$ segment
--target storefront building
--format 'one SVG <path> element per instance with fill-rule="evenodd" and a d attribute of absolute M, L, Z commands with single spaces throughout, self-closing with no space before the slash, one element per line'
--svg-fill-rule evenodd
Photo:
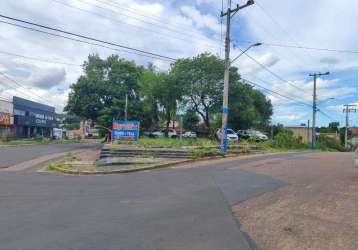
<path fill-rule="evenodd" d="M 57 123 L 55 119 L 55 108 L 50 106 L 31 101 L 13 96 L 13 107 L 15 130 L 15 136 L 19 138 L 27 138 L 39 136 L 52 137 L 53 133 L 53 128 L 57 127 Z"/>
<path fill-rule="evenodd" d="M 9 101 L 4 100 L 0 100 L 0 139 L 8 138 L 13 136 L 13 127 L 14 123 L 13 110 L 13 104 Z"/>

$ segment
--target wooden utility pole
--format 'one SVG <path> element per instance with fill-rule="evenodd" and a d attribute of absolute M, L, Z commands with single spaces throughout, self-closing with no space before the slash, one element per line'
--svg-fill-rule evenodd
<path fill-rule="evenodd" d="M 317 141 L 316 134 L 316 122 L 317 104 L 317 88 L 316 83 L 317 77 L 331 74 L 328 72 L 324 73 L 317 73 L 311 74 L 308 76 L 314 77 L 313 96 L 313 103 L 312 108 L 313 106 L 312 123 L 312 140 L 311 145 L 312 149 L 315 148 L 316 144 L 316 139 Z"/>
<path fill-rule="evenodd" d="M 345 136 L 345 148 L 348 148 L 348 136 L 349 120 L 349 113 L 352 112 L 357 112 L 357 105 L 353 104 L 348 104 L 344 105 L 343 113 L 344 111 L 346 114 L 346 119 Z"/>

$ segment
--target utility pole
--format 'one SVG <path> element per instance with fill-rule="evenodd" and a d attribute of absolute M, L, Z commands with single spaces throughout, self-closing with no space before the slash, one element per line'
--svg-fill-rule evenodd
<path fill-rule="evenodd" d="M 310 135 L 310 120 L 308 120 L 307 123 L 307 143 L 309 143 Z"/>
<path fill-rule="evenodd" d="M 128 93 L 126 93 L 125 100 L 125 120 L 126 122 L 128 117 L 127 116 L 128 102 Z"/>
<path fill-rule="evenodd" d="M 223 153 L 227 153 L 227 130 L 228 110 L 228 101 L 229 79 L 230 59 L 231 29 L 231 20 L 234 16 L 239 10 L 247 7 L 254 4 L 254 0 L 248 0 L 246 4 L 241 6 L 237 4 L 235 8 L 231 10 L 231 0 L 226 12 L 221 11 L 221 17 L 226 16 L 226 27 L 225 50 L 225 63 L 224 80 L 223 103 L 222 117 L 221 140 L 221 149 Z"/>
<path fill-rule="evenodd" d="M 344 111 L 346 114 L 346 120 L 345 137 L 345 148 L 348 148 L 348 135 L 349 119 L 349 113 L 352 112 L 357 112 L 357 105 L 353 104 L 348 104 L 344 105 L 343 113 Z"/>
<path fill-rule="evenodd" d="M 317 77 L 330 74 L 330 72 L 325 72 L 327 73 L 317 73 L 311 74 L 308 76 L 314 77 L 313 96 L 313 106 L 312 104 L 313 110 L 312 129 L 312 140 L 311 145 L 312 149 L 314 149 L 316 145 L 316 122 L 317 104 L 317 90 L 316 83 Z"/>

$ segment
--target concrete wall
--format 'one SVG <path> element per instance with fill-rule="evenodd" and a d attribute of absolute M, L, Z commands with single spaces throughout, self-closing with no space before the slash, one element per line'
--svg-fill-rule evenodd
<path fill-rule="evenodd" d="M 312 130 L 306 127 L 287 127 L 285 128 L 291 130 L 294 134 L 295 137 L 299 139 L 302 143 L 311 143 L 312 134 Z"/>

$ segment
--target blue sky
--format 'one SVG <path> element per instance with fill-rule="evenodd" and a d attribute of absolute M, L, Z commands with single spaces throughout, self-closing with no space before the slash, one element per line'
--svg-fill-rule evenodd
<path fill-rule="evenodd" d="M 78 33 L 84 34 L 177 58 L 194 56 L 199 53 L 206 51 L 223 56 L 223 46 L 219 14 L 221 10 L 221 0 L 45 0 L 19 1 L 5 0 L 0 3 L 1 14 L 29 20 L 50 26 L 54 26 Z M 251 42 L 263 42 L 267 44 L 283 44 L 322 48 L 358 51 L 358 30 L 353 28 L 358 10 L 358 2 L 351 0 L 319 0 L 315 1 L 305 0 L 256 0 L 256 4 L 239 12 L 233 22 L 232 32 L 233 38 L 232 58 L 241 51 L 237 47 L 245 48 Z M 339 121 L 342 125 L 344 121 L 342 105 L 348 103 L 358 103 L 358 58 L 355 54 L 276 47 L 264 45 L 250 50 L 249 54 L 281 78 L 275 77 L 244 55 L 235 64 L 243 77 L 287 96 L 292 97 L 308 104 L 312 104 L 312 78 L 308 77 L 309 73 L 331 71 L 330 75 L 318 80 L 318 99 L 323 100 L 330 98 L 336 99 L 320 102 L 320 108 L 326 115 L 318 113 L 318 125 L 326 125 L 331 121 Z M 6 52 L 75 64 L 81 64 L 90 53 L 99 53 L 103 58 L 114 52 L 106 49 L 42 35 L 0 23 L 0 70 L 23 84 L 49 103 L 56 106 L 57 111 L 61 111 L 66 102 L 70 84 L 76 81 L 82 72 L 80 67 L 34 61 L 2 53 Z M 278 122 L 288 125 L 297 125 L 311 119 L 312 112 L 309 106 L 301 106 L 271 94 L 267 94 L 274 106 L 273 122 Z M 144 65 L 151 62 L 162 70 L 168 69 L 169 63 L 123 52 L 121 56 Z M 0 96 L 9 98 L 18 92 L 3 85 L 0 89 Z M 358 125 L 358 114 L 352 114 L 350 121 L 352 125 Z M 231 1 L 242 5 L 244 0 Z M 36 96 L 29 93 L 36 101 Z M 19 88 L 21 92 L 27 91 Z"/>

